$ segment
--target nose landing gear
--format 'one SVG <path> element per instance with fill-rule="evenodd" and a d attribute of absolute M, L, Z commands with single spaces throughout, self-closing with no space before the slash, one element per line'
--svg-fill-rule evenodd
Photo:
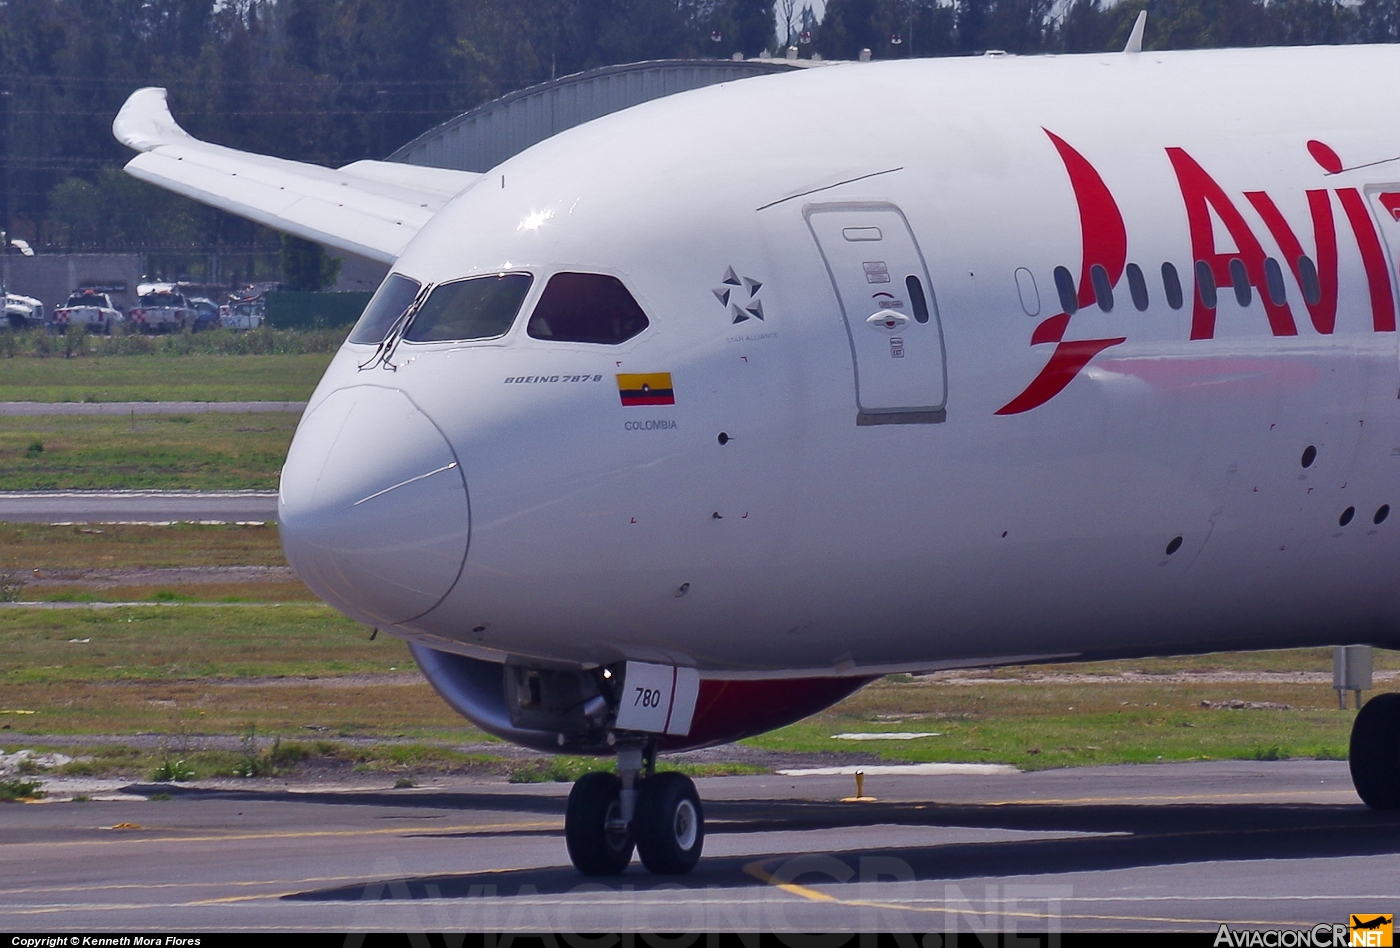
<path fill-rule="evenodd" d="M 566 843 L 573 866 L 586 875 L 615 875 L 625 871 L 636 848 L 647 871 L 663 876 L 689 873 L 699 861 L 704 841 L 704 812 L 693 781 L 679 772 L 654 773 L 655 746 L 617 748 L 618 775 L 591 772 L 578 780 L 570 793 L 565 822 Z"/>
<path fill-rule="evenodd" d="M 621 780 L 612 773 L 594 772 L 585 775 L 575 782 L 569 797 L 565 820 L 567 848 L 573 865 L 585 875 L 613 875 L 623 872 L 631 861 L 635 845 L 631 827 L 621 816 Z"/>
<path fill-rule="evenodd" d="M 637 846 L 644 865 L 649 872 L 660 875 L 676 875 L 689 873 L 697 864 L 703 847 L 704 833 L 703 811 L 694 783 L 686 776 L 676 772 L 663 772 L 649 777 L 642 783 L 636 820 Z"/>
<path fill-rule="evenodd" d="M 1369 808 L 1380 810 L 1400 810 L 1400 692 L 1375 695 L 1361 709 L 1354 721 L 1350 740 L 1349 767 L 1356 791 Z"/>

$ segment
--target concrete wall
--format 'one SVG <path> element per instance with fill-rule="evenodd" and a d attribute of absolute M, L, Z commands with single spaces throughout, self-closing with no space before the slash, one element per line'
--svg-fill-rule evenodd
<path fill-rule="evenodd" d="M 143 259 L 141 254 L 63 254 L 24 256 L 7 254 L 0 257 L 5 287 L 9 292 L 40 299 L 50 314 L 65 302 L 73 289 L 83 285 L 104 284 L 125 286 L 125 291 L 110 293 L 113 303 L 124 312 L 136 303 L 136 288 L 141 276 Z"/>

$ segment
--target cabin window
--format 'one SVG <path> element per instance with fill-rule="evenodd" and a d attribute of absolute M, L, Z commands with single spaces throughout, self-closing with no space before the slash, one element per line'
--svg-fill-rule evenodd
<path fill-rule="evenodd" d="M 1281 267 L 1275 258 L 1266 258 L 1265 265 L 1266 284 L 1270 302 L 1277 307 L 1286 303 L 1286 290 Z"/>
<path fill-rule="evenodd" d="M 1130 293 L 1134 306 L 1140 312 L 1147 310 L 1149 303 L 1148 292 L 1145 277 L 1140 267 L 1134 263 L 1129 263 L 1126 268 L 1126 274 L 1128 281 Z"/>
<path fill-rule="evenodd" d="M 551 277 L 528 323 L 527 332 L 530 337 L 543 340 L 603 344 L 618 344 L 636 336 L 649 326 L 648 319 L 627 288 L 616 277 L 600 274 L 565 272 Z"/>
<path fill-rule="evenodd" d="M 1068 269 L 1062 266 L 1054 268 L 1053 278 L 1057 290 L 1062 311 L 1069 315 L 1073 315 L 1078 309 L 1074 280 Z"/>
<path fill-rule="evenodd" d="M 1161 269 L 1164 291 L 1169 307 L 1174 310 L 1179 310 L 1183 306 L 1184 300 L 1183 291 L 1178 272 L 1174 265 L 1169 262 L 1164 262 Z"/>
<path fill-rule="evenodd" d="M 1243 261 L 1239 258 L 1231 258 L 1229 266 L 1232 284 L 1237 303 L 1242 307 L 1248 307 L 1253 299 L 1247 270 Z"/>
<path fill-rule="evenodd" d="M 1211 267 L 1206 261 L 1197 261 L 1195 265 L 1196 283 L 1197 296 L 1204 307 L 1208 309 L 1214 309 L 1217 304 L 1216 285 Z"/>
<path fill-rule="evenodd" d="M 919 279 L 915 275 L 906 276 L 906 287 L 910 298 L 916 322 L 927 323 L 929 319 L 929 308 Z"/>
<path fill-rule="evenodd" d="M 1316 267 L 1309 257 L 1305 255 L 1298 260 L 1298 270 L 1305 300 L 1308 305 L 1317 305 L 1321 299 L 1321 290 Z"/>
<path fill-rule="evenodd" d="M 1114 304 L 1112 288 L 1106 269 L 1100 264 L 1095 264 L 1091 267 L 1090 274 L 1091 282 L 1094 288 L 1097 303 L 1100 309 L 1105 312 L 1112 311 Z"/>
<path fill-rule="evenodd" d="M 495 338 L 504 335 L 509 329 L 534 279 L 527 273 L 510 273 L 466 279 L 441 284 L 434 288 L 415 314 L 403 338 L 411 342 L 463 341 Z"/>
<path fill-rule="evenodd" d="M 382 342 L 395 322 L 403 316 L 418 294 L 422 284 L 395 272 L 389 275 L 381 284 L 358 320 L 348 338 L 350 343 L 375 345 Z"/>
<path fill-rule="evenodd" d="M 1023 310 L 1028 316 L 1035 317 L 1040 313 L 1041 305 L 1037 284 L 1032 271 L 1024 267 L 1019 267 L 1014 272 L 1018 295 Z"/>

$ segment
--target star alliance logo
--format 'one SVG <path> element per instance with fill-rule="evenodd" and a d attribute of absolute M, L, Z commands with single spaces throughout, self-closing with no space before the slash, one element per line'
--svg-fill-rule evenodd
<path fill-rule="evenodd" d="M 761 300 L 756 297 L 764 284 L 752 278 L 738 276 L 732 266 L 726 268 L 721 286 L 712 291 L 721 305 L 726 307 L 732 318 L 732 325 L 753 318 L 761 321 L 765 319 Z"/>

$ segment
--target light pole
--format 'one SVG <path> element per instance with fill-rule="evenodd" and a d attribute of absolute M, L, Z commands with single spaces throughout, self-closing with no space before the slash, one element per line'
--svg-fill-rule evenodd
<path fill-rule="evenodd" d="M 10 110 L 9 102 L 12 94 L 9 89 L 0 89 L 0 138 L 3 138 L 3 149 L 0 149 L 0 175 L 4 175 L 0 182 L 0 254 L 7 253 L 9 246 L 8 238 L 10 207 L 10 161 L 11 157 Z"/>

